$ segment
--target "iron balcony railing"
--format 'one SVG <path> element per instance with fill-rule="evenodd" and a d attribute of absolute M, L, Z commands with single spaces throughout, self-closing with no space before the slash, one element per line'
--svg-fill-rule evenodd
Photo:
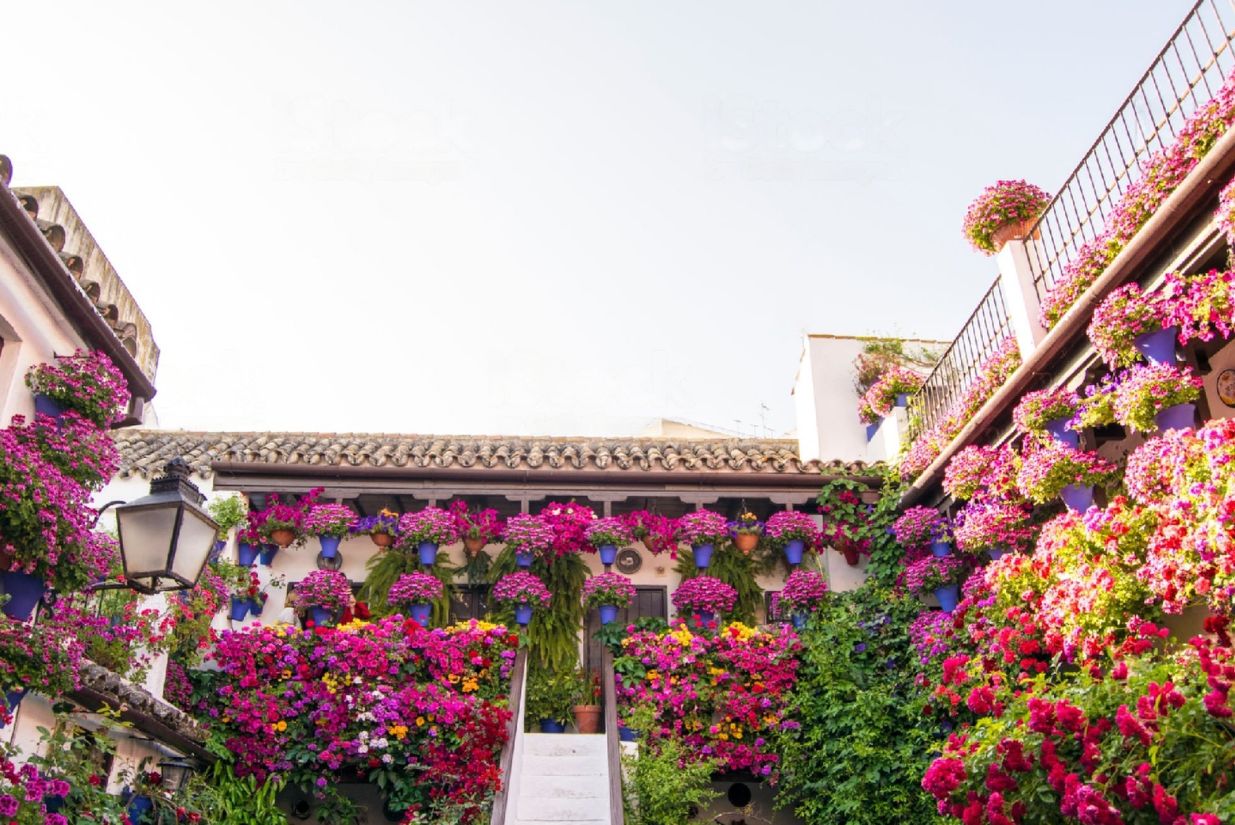
<path fill-rule="evenodd" d="M 1032 232 L 1033 242 L 1026 244 L 1038 298 L 1044 297 L 1060 279 L 1063 272 L 1085 243 L 1102 235 L 1111 214 L 1125 192 L 1142 178 L 1144 161 L 1173 143 L 1186 118 L 1211 100 L 1235 65 L 1232 45 L 1235 41 L 1235 3 L 1230 0 L 1198 0 L 1045 210 Z"/>
<path fill-rule="evenodd" d="M 999 279 L 996 278 L 962 328 L 926 379 L 921 390 L 912 397 L 909 408 L 910 434 L 913 438 L 932 427 L 949 414 L 973 385 L 983 367 L 1013 333 Z"/>

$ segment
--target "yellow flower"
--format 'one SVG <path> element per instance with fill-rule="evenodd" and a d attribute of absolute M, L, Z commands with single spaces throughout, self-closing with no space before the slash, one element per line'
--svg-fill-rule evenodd
<path fill-rule="evenodd" d="M 280 720 L 279 722 L 272 724 L 272 730 L 277 732 L 281 732 L 286 731 L 288 726 L 286 720 Z"/>
<path fill-rule="evenodd" d="M 423 727 L 425 724 L 425 718 L 422 716 L 418 716 L 415 721 L 416 727 Z"/>

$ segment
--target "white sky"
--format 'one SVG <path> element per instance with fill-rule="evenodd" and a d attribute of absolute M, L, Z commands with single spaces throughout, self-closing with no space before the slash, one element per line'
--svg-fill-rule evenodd
<path fill-rule="evenodd" d="M 1061 183 L 1192 4 L 1183 0 L 1037 0 L 1033 3 L 654 0 L 531 2 L 10 2 L 0 4 L 7 80 L 0 110 L 0 148 L 15 164 L 14 185 L 58 184 L 65 190 L 151 320 L 162 352 L 156 408 L 167 427 L 541 434 L 624 434 L 661 415 L 751 431 L 765 402 L 772 432 L 794 428 L 790 391 L 804 331 L 952 338 L 995 273 L 994 262 L 968 250 L 958 227 L 969 199 L 997 178 L 1025 177 L 1052 191 Z"/>

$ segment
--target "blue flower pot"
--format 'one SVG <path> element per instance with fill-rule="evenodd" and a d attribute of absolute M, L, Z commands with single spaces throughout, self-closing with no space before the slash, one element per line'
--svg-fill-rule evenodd
<path fill-rule="evenodd" d="M 619 740 L 625 742 L 634 742 L 638 740 L 638 731 L 627 727 L 619 725 Z"/>
<path fill-rule="evenodd" d="M 540 731 L 543 733 L 553 733 L 557 734 L 564 733 L 565 727 L 562 723 L 551 719 L 541 719 L 539 722 Z"/>
<path fill-rule="evenodd" d="M 11 618 L 20 621 L 28 620 L 46 590 L 45 581 L 41 576 L 19 572 L 5 572 L 0 575 L 0 581 L 6 594 L 10 597 L 3 607 L 4 613 Z"/>
<path fill-rule="evenodd" d="M 232 596 L 230 603 L 230 607 L 229 618 L 235 621 L 241 621 L 245 619 L 249 612 L 250 604 L 248 599 Z"/>
<path fill-rule="evenodd" d="M 599 546 L 599 554 L 601 563 L 606 566 L 613 564 L 616 557 L 617 549 L 615 545 L 609 544 Z"/>
<path fill-rule="evenodd" d="M 265 602 L 260 598 L 252 598 L 248 600 L 249 606 L 249 613 L 256 618 L 256 617 L 260 617 L 264 610 Z"/>
<path fill-rule="evenodd" d="M 940 604 L 943 611 L 949 613 L 954 611 L 959 600 L 959 586 L 954 584 L 941 587 L 934 590 L 934 594 Z"/>
<path fill-rule="evenodd" d="M 59 812 L 63 807 L 65 803 L 65 797 L 58 795 L 49 795 L 44 797 L 43 801 L 46 811 L 50 814 Z"/>
<path fill-rule="evenodd" d="M 259 548 L 259 564 L 266 566 L 270 566 L 274 559 L 280 548 L 277 544 L 269 543 L 262 543 Z"/>
<path fill-rule="evenodd" d="M 987 548 L 986 553 L 992 561 L 997 560 L 1004 556 L 1007 551 L 1001 548 Z"/>
<path fill-rule="evenodd" d="M 530 622 L 533 612 L 533 608 L 531 605 L 521 604 L 515 606 L 515 619 L 517 624 L 522 627 L 527 626 Z"/>
<path fill-rule="evenodd" d="M 524 551 L 519 551 L 515 553 L 515 562 L 517 567 L 524 568 L 529 568 L 531 565 L 534 557 L 533 553 Z"/>
<path fill-rule="evenodd" d="M 936 541 L 931 543 L 931 552 L 934 557 L 945 557 L 951 555 L 951 544 L 948 542 L 940 541 Z"/>
<path fill-rule="evenodd" d="M 1071 429 L 1070 424 L 1071 418 L 1057 418 L 1046 422 L 1045 428 L 1052 439 L 1061 444 L 1074 449 L 1079 447 L 1079 434 Z"/>
<path fill-rule="evenodd" d="M 4 695 L 6 705 L 10 716 L 16 712 L 18 706 L 26 694 L 25 688 L 12 691 L 6 691 Z M 0 723 L 0 730 L 5 726 L 1 721 Z"/>
<path fill-rule="evenodd" d="M 715 620 L 715 613 L 711 611 L 697 611 L 696 615 L 698 618 L 700 626 L 705 627 Z"/>
<path fill-rule="evenodd" d="M 153 821 L 151 817 L 146 817 L 146 814 L 150 814 L 153 810 L 153 802 L 149 797 L 142 795 L 136 795 L 130 798 L 127 808 L 127 815 L 131 825 L 141 825 L 145 820 L 146 822 Z"/>
<path fill-rule="evenodd" d="M 1068 508 L 1074 512 L 1085 512 L 1092 506 L 1094 498 L 1094 489 L 1092 485 L 1067 485 L 1060 491 L 1060 497 Z"/>
<path fill-rule="evenodd" d="M 1194 428 L 1196 408 L 1194 404 L 1188 403 L 1181 403 L 1164 408 L 1155 415 L 1155 422 L 1160 432 L 1177 429 L 1190 430 Z"/>
<path fill-rule="evenodd" d="M 791 618 L 793 626 L 796 630 L 800 630 L 805 627 L 809 618 L 807 613 L 803 612 L 796 612 L 792 614 Z"/>
<path fill-rule="evenodd" d="M 895 406 L 904 408 L 908 406 L 909 395 L 905 393 L 901 393 L 896 395 L 896 399 Z"/>
<path fill-rule="evenodd" d="M 57 419 L 67 411 L 67 408 L 59 402 L 46 395 L 36 393 L 34 396 L 34 410 L 36 415 L 43 415 L 50 416 Z"/>
<path fill-rule="evenodd" d="M 796 566 L 802 563 L 803 555 L 805 547 L 805 543 L 803 540 L 795 539 L 788 541 L 784 548 L 784 551 L 788 564 L 792 566 Z"/>
<path fill-rule="evenodd" d="M 237 551 L 238 565 L 248 567 L 253 565 L 257 558 L 259 553 L 259 545 L 253 544 L 246 542 L 238 542 Z"/>
<path fill-rule="evenodd" d="M 696 545 L 692 547 L 693 558 L 695 566 L 700 569 L 705 569 L 709 566 L 714 547 L 712 543 Z"/>
<path fill-rule="evenodd" d="M 615 622 L 617 618 L 619 608 L 614 605 L 600 605 L 598 609 L 601 623 L 606 625 Z"/>
<path fill-rule="evenodd" d="M 1153 364 L 1175 365 L 1176 357 L 1178 328 L 1173 326 L 1168 328 L 1138 335 L 1134 338 L 1133 345 L 1138 352 Z"/>
<path fill-rule="evenodd" d="M 868 442 L 872 440 L 880 428 L 880 422 L 869 424 L 867 424 L 865 429 L 866 435 L 866 439 Z"/>
<path fill-rule="evenodd" d="M 213 545 L 210 553 L 208 557 L 208 562 L 215 562 L 226 548 L 227 540 L 216 540 Z"/>
<path fill-rule="evenodd" d="M 341 539 L 340 537 L 330 536 L 319 536 L 322 557 L 328 559 L 332 559 L 336 557 Z"/>
<path fill-rule="evenodd" d="M 432 566 L 436 563 L 438 546 L 435 542 L 420 542 L 417 547 L 420 564 L 424 566 Z"/>
<path fill-rule="evenodd" d="M 318 606 L 311 606 L 308 611 L 310 618 L 316 626 L 322 627 L 323 626 L 328 627 L 332 625 L 334 621 L 334 611 L 324 607 Z"/>
<path fill-rule="evenodd" d="M 428 627 L 431 618 L 432 608 L 432 604 L 413 604 L 410 608 L 410 614 L 411 618 L 423 627 Z"/>

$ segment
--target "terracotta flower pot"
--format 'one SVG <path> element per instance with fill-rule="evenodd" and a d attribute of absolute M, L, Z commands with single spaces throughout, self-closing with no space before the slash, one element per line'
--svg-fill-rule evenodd
<path fill-rule="evenodd" d="M 1024 239 L 1030 236 L 1031 231 L 1039 217 L 1035 217 L 1025 220 L 1006 224 L 993 232 L 991 238 L 997 253 L 1009 240 Z M 1035 232 L 1032 237 L 1038 240 L 1040 233 Z"/>
<path fill-rule="evenodd" d="M 390 547 L 393 543 L 394 537 L 386 533 L 378 532 L 369 533 L 372 541 L 377 547 L 384 548 Z"/>
<path fill-rule="evenodd" d="M 280 548 L 285 549 L 291 545 L 296 540 L 296 535 L 294 531 L 289 529 L 278 529 L 271 532 L 270 537 L 273 542 L 277 544 Z"/>
<path fill-rule="evenodd" d="M 848 547 L 843 547 L 841 550 L 846 562 L 850 566 L 858 566 L 860 559 L 860 554 L 856 548 Z"/>
<path fill-rule="evenodd" d="M 752 533 L 738 533 L 734 538 L 734 543 L 737 549 L 744 553 L 749 553 L 757 547 L 760 535 Z"/>
<path fill-rule="evenodd" d="M 463 540 L 465 552 L 469 557 L 474 557 L 485 547 L 486 543 L 484 539 L 478 538 L 469 538 Z"/>
<path fill-rule="evenodd" d="M 600 728 L 601 710 L 600 705 L 577 705 L 572 708 L 578 732 L 582 734 L 591 734 L 598 733 Z"/>
<path fill-rule="evenodd" d="M 655 548 L 654 544 L 650 535 L 644 536 L 641 540 L 641 542 L 646 549 L 650 552 L 655 552 Z"/>

